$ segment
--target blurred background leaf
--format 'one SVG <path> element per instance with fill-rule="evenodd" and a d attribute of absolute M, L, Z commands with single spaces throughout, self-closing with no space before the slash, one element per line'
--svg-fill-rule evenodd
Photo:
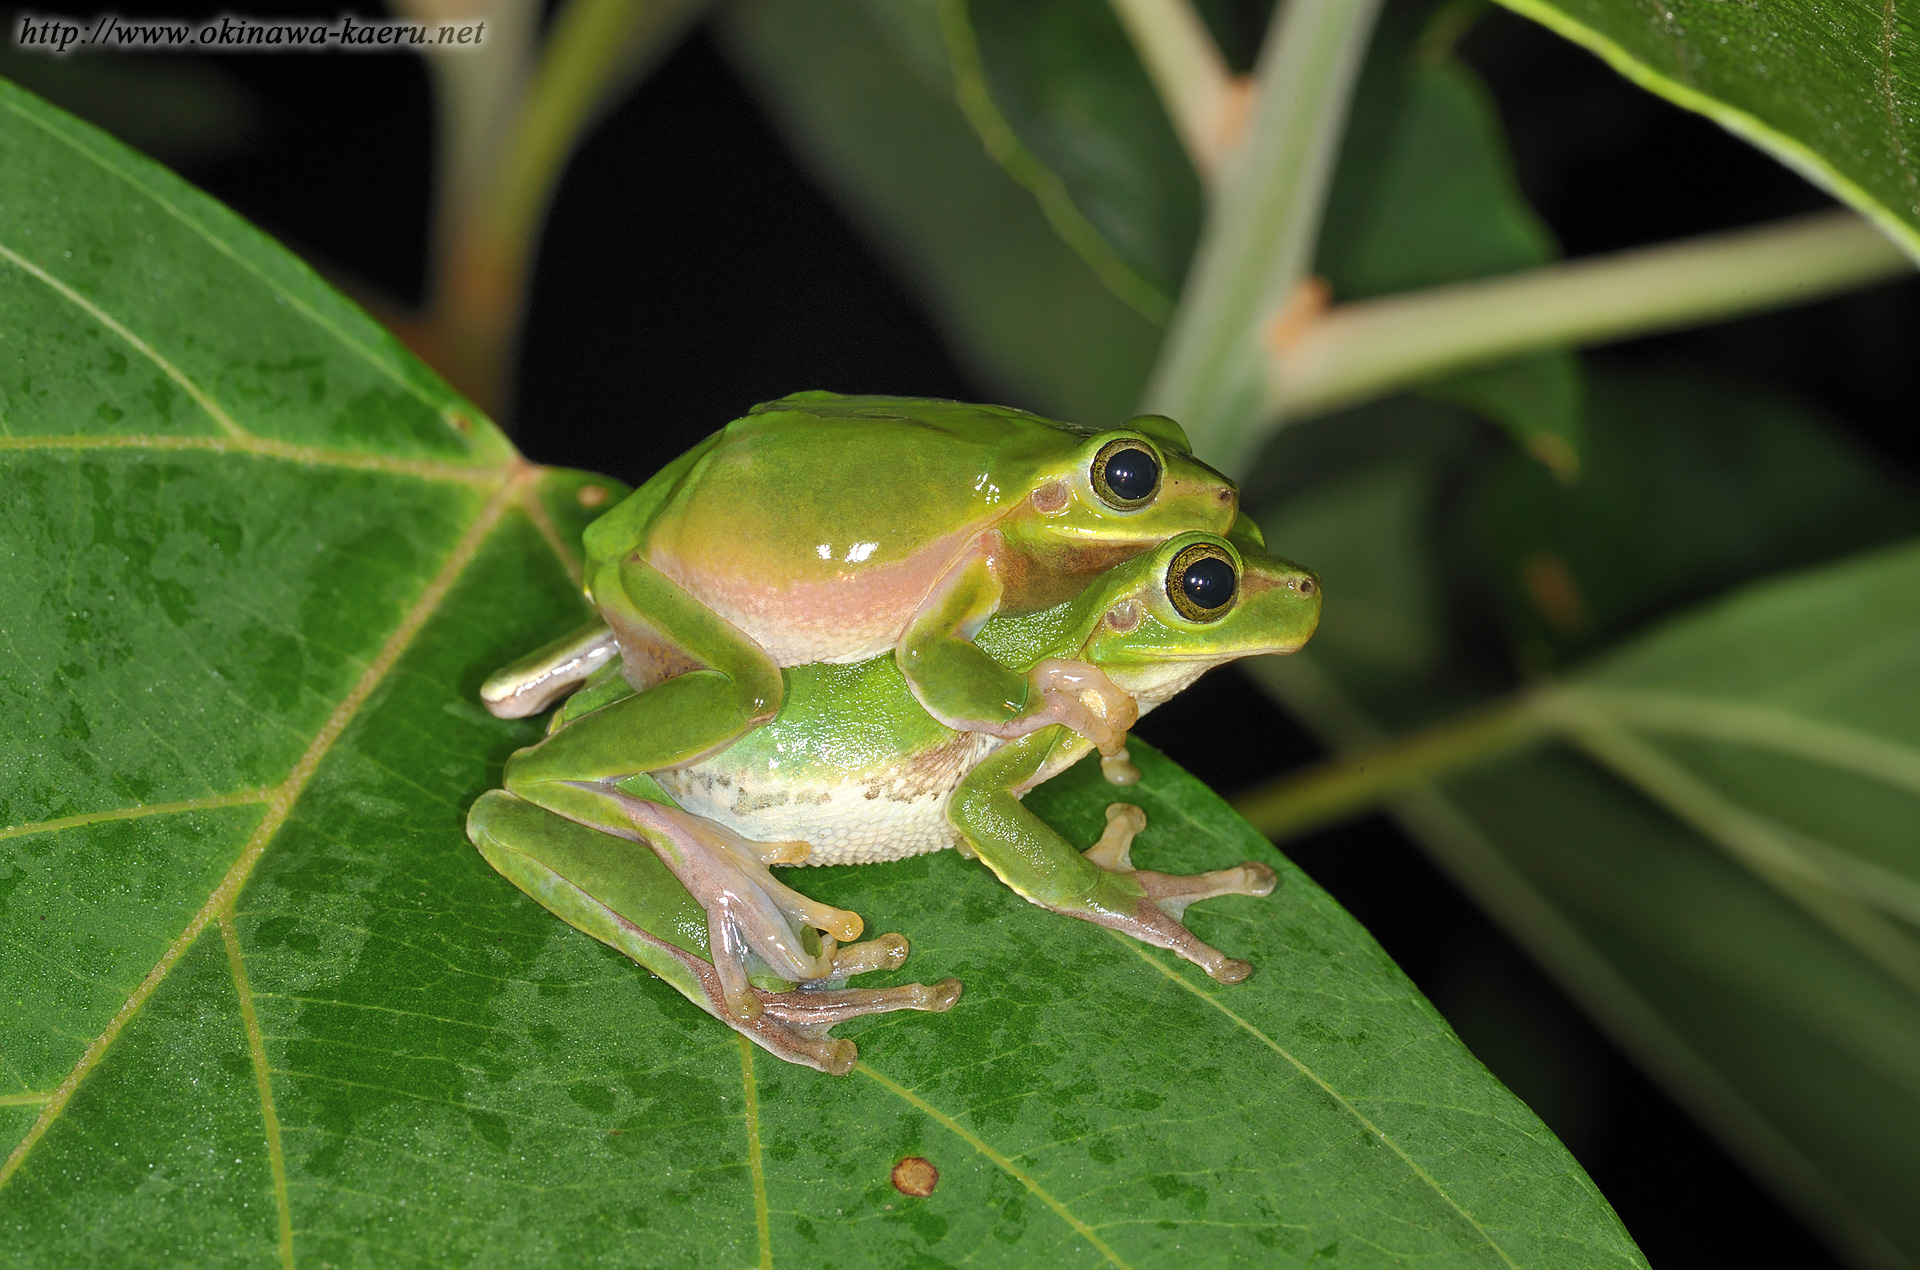
<path fill-rule="evenodd" d="M 1920 97 L 1920 59 L 1908 21 L 1895 5 L 1828 4 L 1813 0 L 1782 0 L 1756 7 L 1690 0 L 1650 7 L 1624 0 L 1500 0 L 1510 7 L 1594 51 L 1635 82 L 1689 110 L 1698 111 L 1766 151 L 1869 216 L 1913 253 L 1920 254 L 1920 179 L 1913 156 L 1920 151 L 1920 117 L 1902 105 Z"/>

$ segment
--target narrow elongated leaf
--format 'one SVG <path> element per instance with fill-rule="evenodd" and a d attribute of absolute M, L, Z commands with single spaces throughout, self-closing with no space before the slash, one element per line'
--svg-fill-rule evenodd
<path fill-rule="evenodd" d="M 1770 153 L 1868 216 L 1913 254 L 1920 257 L 1920 117 L 1912 106 L 1920 97 L 1920 46 L 1915 42 L 1911 15 L 1896 4 L 1824 3 L 1819 0 L 1778 0 L 1752 5 L 1706 0 L 1677 0 L 1650 5 L 1633 0 L 1500 0 L 1503 4 L 1593 51 L 1634 82 L 1689 110 L 1699 112 Z"/>
<path fill-rule="evenodd" d="M 1558 711 L 1574 745 L 1641 797 L 1622 800 L 1589 765 L 1561 756 L 1527 758 L 1456 783 L 1450 791 L 1512 873 L 1488 898 L 1509 911 L 1544 898 L 1560 918 L 1539 948 L 1778 1185 L 1863 1264 L 1910 1265 L 1920 1260 L 1920 1229 L 1910 1187 L 1920 1158 L 1920 778 L 1920 543 L 1753 589 L 1629 647 L 1578 679 Z"/>
<path fill-rule="evenodd" d="M 1645 638 L 1548 693 L 1540 710 L 1563 747 L 1509 759 L 1394 804 L 1399 818 L 1617 1037 L 1856 1263 L 1893 1267 L 1920 1263 L 1920 1230 L 1910 1202 L 1920 1121 L 1920 836 L 1920 543 L 1753 588 Z M 1354 679 L 1338 662 L 1302 660 L 1262 668 L 1285 699 L 1349 745 L 1370 740 L 1368 722 L 1327 672 Z"/>
<path fill-rule="evenodd" d="M 723 10 L 726 44 L 802 157 L 912 279 L 957 348 L 984 382 L 1022 406 L 1067 419 L 1118 420 L 1132 414 L 1160 337 L 1160 329 L 1108 289 L 1050 226 L 1038 202 L 990 159 L 957 104 L 935 6 L 923 4 L 864 5 L 858 0 L 737 0 Z"/>
<path fill-rule="evenodd" d="M 1672 367 L 1653 373 L 1598 372 L 1593 379 L 1591 463 L 1583 480 L 1569 488 L 1522 460 L 1504 463 L 1488 481 L 1483 506 L 1487 555 L 1511 638 L 1529 670 L 1566 664 L 1692 597 L 1776 571 L 1837 557 L 1920 530 L 1920 498 L 1865 454 L 1853 450 L 1815 410 L 1782 395 Z"/>
<path fill-rule="evenodd" d="M 1454 60 L 1430 64 L 1398 28 L 1406 23 L 1389 22 L 1361 85 L 1355 124 L 1334 189 L 1317 262 L 1339 300 L 1355 300 L 1522 270 L 1557 260 L 1559 248 L 1518 188 L 1488 91 L 1470 69 Z M 1464 406 L 1503 428 L 1523 448 L 1565 480 L 1578 472 L 1584 440 L 1583 385 L 1579 360 L 1573 352 L 1550 352 L 1447 377 L 1423 389 L 1428 395 Z"/>
<path fill-rule="evenodd" d="M 1116 291 L 1159 324 L 1170 316 L 1199 227 L 1201 192 L 1195 171 L 1111 6 L 1103 0 L 954 0 L 948 7 L 950 55 L 957 80 L 978 76 L 977 91 L 991 99 L 970 116 L 992 151 L 1003 127 L 1026 154 L 1017 156 L 1000 143 L 1000 161 L 1043 200 L 1062 195 L 1099 241 L 1076 248 Z M 1054 215 L 1055 228 L 1072 243 L 1083 234 Z M 968 50 L 968 31 L 977 47 L 977 70 Z M 1132 277 L 1120 276 L 1108 256 Z"/>
<path fill-rule="evenodd" d="M 914 940 L 913 974 L 961 976 L 970 991 L 951 1014 L 859 1020 L 864 1065 L 843 1079 L 771 1061 L 621 957 L 559 922 L 487 868 L 461 832 L 466 808 L 539 724 L 493 720 L 474 698 L 487 671 L 581 616 L 567 546 L 615 490 L 601 479 L 531 468 L 368 321 L 258 234 L 166 174 L 21 93 L 0 88 L 0 320 L 8 394 L 0 452 L 0 704 L 9 720 L 0 757 L 0 1224 L 11 1263 L 622 1264 L 1292 1264 L 1342 1257 L 1379 1265 L 1644 1265 L 1588 1179 L 1530 1113 L 1485 1073 L 1361 929 L 1192 778 L 1143 751 L 1141 864 L 1186 870 L 1262 854 L 1282 872 L 1275 896 L 1206 904 L 1191 915 L 1200 934 L 1261 963 L 1250 982 L 1225 989 L 1165 955 L 1021 903 L 980 867 L 948 853 L 882 866 L 797 872 L 798 883 Z M 1033 795 L 1033 806 L 1075 839 L 1091 841 L 1115 792 L 1088 766 Z M 887 1180 L 905 1155 L 941 1170 L 933 1195 L 910 1199 Z"/>

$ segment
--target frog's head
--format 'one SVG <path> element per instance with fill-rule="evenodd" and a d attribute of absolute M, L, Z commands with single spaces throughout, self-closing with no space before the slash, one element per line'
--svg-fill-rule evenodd
<path fill-rule="evenodd" d="M 1003 523 L 1002 532 L 1016 540 L 1025 554 L 1048 561 L 1063 572 L 1083 575 L 1100 571 L 1182 531 L 1199 530 L 1227 534 L 1238 518 L 1238 489 L 1230 479 L 1194 457 L 1182 427 L 1164 416 L 1142 415 L 1113 430 L 1079 433 L 1077 442 L 1054 455 L 1032 478 L 1026 506 Z"/>
<path fill-rule="evenodd" d="M 1313 633 L 1320 616 L 1321 590 L 1315 574 L 1289 562 L 1211 533 L 1183 533 L 1111 571 L 1089 590 L 1082 629 L 1086 637 L 1078 656 L 1100 667 L 1122 690 L 1136 697 L 1143 710 L 1163 702 L 1211 668 L 1245 656 L 1297 651 Z"/>

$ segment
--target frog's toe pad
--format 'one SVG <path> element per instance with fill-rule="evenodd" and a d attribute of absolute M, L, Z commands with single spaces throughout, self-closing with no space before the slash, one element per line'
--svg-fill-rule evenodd
<path fill-rule="evenodd" d="M 837 947 L 832 954 L 832 978 L 841 979 L 871 972 L 898 968 L 908 958 L 909 946 L 905 937 L 897 933 L 887 933 L 873 940 Z"/>

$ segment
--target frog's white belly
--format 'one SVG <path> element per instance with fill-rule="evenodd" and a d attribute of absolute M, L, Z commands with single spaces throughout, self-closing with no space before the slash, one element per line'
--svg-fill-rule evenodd
<path fill-rule="evenodd" d="M 954 846 L 959 836 L 945 816 L 949 797 L 968 772 L 1001 743 L 998 739 L 980 734 L 958 734 L 948 743 L 879 768 L 800 778 L 765 767 L 728 764 L 726 752 L 688 768 L 653 773 L 655 780 L 684 810 L 719 822 L 754 842 L 806 841 L 814 848 L 805 864 L 870 863 L 904 858 Z"/>

